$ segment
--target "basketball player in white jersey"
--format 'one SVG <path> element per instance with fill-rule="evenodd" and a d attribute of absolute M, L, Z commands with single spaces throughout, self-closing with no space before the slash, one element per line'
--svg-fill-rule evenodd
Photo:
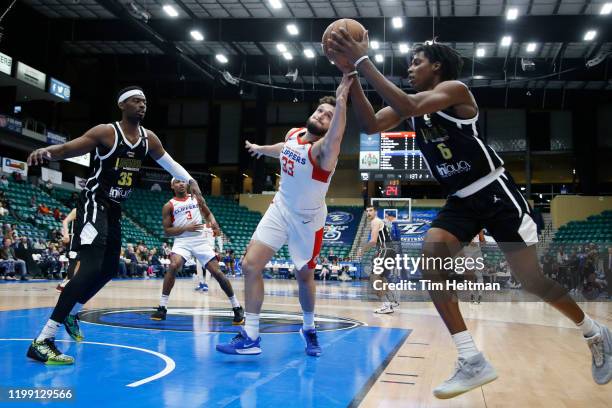
<path fill-rule="evenodd" d="M 370 222 L 371 231 L 370 236 L 370 240 L 358 251 L 359 257 L 364 252 L 370 248 L 376 247 L 376 253 L 375 258 L 383 259 L 381 265 L 385 264 L 384 259 L 390 258 L 395 260 L 396 252 L 392 245 L 390 230 L 388 224 L 377 216 L 377 209 L 373 205 L 366 208 L 367 218 Z M 392 314 L 395 310 L 399 310 L 399 304 L 393 292 L 384 286 L 382 290 L 375 290 L 380 300 L 384 300 L 383 305 L 378 309 L 373 311 L 377 314 Z M 373 286 L 375 280 L 379 280 L 386 284 L 392 271 L 384 267 L 384 271 L 379 275 L 372 272 L 370 275 L 370 282 Z"/>
<path fill-rule="evenodd" d="M 80 265 L 80 261 L 78 257 L 78 253 L 74 250 L 72 242 L 74 234 L 73 231 L 77 211 L 75 207 L 65 218 L 62 222 L 62 241 L 64 245 L 67 245 L 66 249 L 67 249 L 66 253 L 69 260 L 66 276 L 62 282 L 57 285 L 56 290 L 60 293 L 69 281 L 78 271 Z"/>
<path fill-rule="evenodd" d="M 286 243 L 295 266 L 299 290 L 299 299 L 303 312 L 303 327 L 299 330 L 306 343 L 305 352 L 311 356 L 319 356 L 321 352 L 316 333 L 314 321 L 315 293 L 314 271 L 317 257 L 321 248 L 327 210 L 325 202 L 326 193 L 337 162 L 346 123 L 346 108 L 348 91 L 353 81 L 353 76 L 345 75 L 336 92 L 336 98 L 325 97 L 320 100 L 317 109 L 308 119 L 306 128 L 294 128 L 287 133 L 285 141 L 274 145 L 260 146 L 246 142 L 246 147 L 255 156 L 264 155 L 280 159 L 281 177 L 279 191 L 257 227 L 242 263 L 242 270 L 245 276 L 245 293 L 246 315 L 245 327 L 228 343 L 216 345 L 217 350 L 227 354 L 260 354 L 259 318 L 264 296 L 262 271 L 274 254 Z"/>
<path fill-rule="evenodd" d="M 184 181 L 172 178 L 171 187 L 175 195 L 162 209 L 163 224 L 165 235 L 175 237 L 170 258 L 171 263 L 165 275 L 159 306 L 151 316 L 151 320 L 165 320 L 166 318 L 169 296 L 175 282 L 176 272 L 182 268 L 186 260 L 193 256 L 206 268 L 217 281 L 230 301 L 234 315 L 232 324 L 239 325 L 244 322 L 244 312 L 233 291 L 232 285 L 220 269 L 214 250 L 214 234 L 218 233 L 215 218 L 206 205 L 202 206 L 187 191 L 187 185 Z M 203 224 L 203 214 L 206 219 L 207 223 L 213 226 L 214 230 Z"/>

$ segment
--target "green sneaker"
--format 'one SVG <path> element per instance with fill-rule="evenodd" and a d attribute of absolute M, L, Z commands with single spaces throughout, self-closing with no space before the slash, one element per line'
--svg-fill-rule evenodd
<path fill-rule="evenodd" d="M 69 315 L 65 320 L 63 324 L 67 332 L 75 341 L 79 342 L 83 340 L 84 338 L 79 326 L 78 321 L 79 320 L 78 315 Z"/>
<path fill-rule="evenodd" d="M 27 357 L 41 362 L 48 365 L 69 365 L 74 363 L 74 358 L 64 354 L 57 349 L 54 338 L 49 338 L 39 342 L 35 340 L 31 344 L 27 353 Z"/>

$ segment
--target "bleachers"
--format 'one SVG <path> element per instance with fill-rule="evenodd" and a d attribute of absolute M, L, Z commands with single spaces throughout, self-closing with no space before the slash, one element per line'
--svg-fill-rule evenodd
<path fill-rule="evenodd" d="M 612 244 L 612 211 L 608 210 L 598 215 L 589 216 L 586 221 L 572 221 L 567 224 L 560 227 L 552 240 L 554 244 L 573 243 L 584 243 L 607 244 Z"/>

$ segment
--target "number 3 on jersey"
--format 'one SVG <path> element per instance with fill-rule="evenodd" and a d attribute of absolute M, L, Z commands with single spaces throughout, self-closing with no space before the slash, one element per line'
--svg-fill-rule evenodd
<path fill-rule="evenodd" d="M 294 176 L 294 161 L 286 157 L 282 157 L 282 171 L 290 176 Z"/>
<path fill-rule="evenodd" d="M 128 187 L 132 185 L 132 173 L 128 172 L 121 172 L 120 174 L 120 178 L 117 183 L 120 186 L 124 186 Z"/>

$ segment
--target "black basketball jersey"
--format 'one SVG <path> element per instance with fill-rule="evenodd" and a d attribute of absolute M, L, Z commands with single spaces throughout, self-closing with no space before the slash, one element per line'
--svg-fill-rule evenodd
<path fill-rule="evenodd" d="M 114 146 L 107 153 L 103 154 L 96 148 L 91 176 L 87 181 L 84 189 L 87 199 L 94 201 L 97 196 L 117 203 L 120 203 L 128 198 L 139 179 L 139 174 L 144 160 L 148 152 L 148 141 L 146 133 L 143 127 L 139 127 L 140 137 L 136 143 L 131 144 L 124 135 L 118 122 L 112 124 L 115 134 Z"/>
<path fill-rule="evenodd" d="M 494 171 L 503 165 L 503 161 L 492 148 L 485 144 L 478 136 L 478 113 L 473 119 L 462 119 L 456 118 L 443 111 L 439 111 L 430 114 L 412 118 L 417 144 L 432 174 L 436 179 L 447 191 L 451 195 Z"/>
<path fill-rule="evenodd" d="M 378 232 L 377 249 L 382 249 L 391 248 L 391 241 L 392 241 L 390 232 L 388 226 L 383 222 L 385 221 L 379 220 L 381 221 L 383 226 Z"/>

